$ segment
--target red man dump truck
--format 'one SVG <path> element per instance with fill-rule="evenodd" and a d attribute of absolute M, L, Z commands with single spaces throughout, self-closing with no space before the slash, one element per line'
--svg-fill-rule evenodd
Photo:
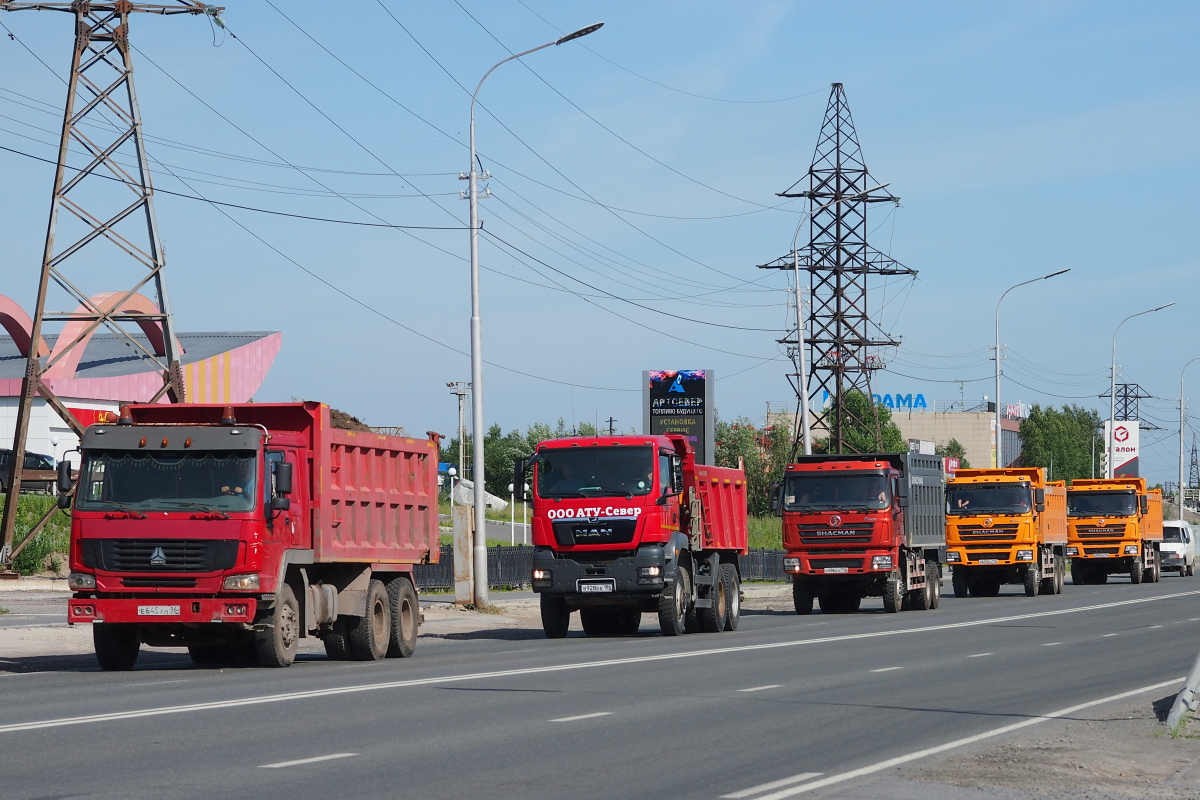
<path fill-rule="evenodd" d="M 412 574 L 413 565 L 438 559 L 437 434 L 417 439 L 335 429 L 325 404 L 308 402 L 289 404 L 202 405 L 198 404 L 123 406 L 118 424 L 92 425 L 84 433 L 77 490 L 60 498 L 60 505 L 72 505 L 68 623 L 92 623 L 96 656 L 104 670 L 132 669 L 141 646 L 186 647 L 195 663 L 251 660 L 277 668 L 293 663 L 300 637 L 320 636 L 331 658 L 365 660 L 412 655 L 420 616 Z M 60 489 L 71 491 L 69 466 L 59 472 Z"/>
<path fill-rule="evenodd" d="M 940 603 L 941 555 L 945 542 L 944 476 L 941 457 L 915 453 L 800 456 L 785 469 L 784 481 L 772 503 L 782 516 L 785 571 L 793 575 L 793 599 L 797 614 L 811 614 L 815 597 L 826 614 L 858 611 L 863 597 L 882 596 L 885 611 L 896 612 L 906 609 L 936 609 Z"/>
<path fill-rule="evenodd" d="M 662 634 L 672 636 L 686 632 L 735 630 L 740 616 L 740 576 L 737 555 L 746 553 L 748 530 L 747 491 L 744 470 L 695 464 L 694 452 L 683 435 L 670 434 L 647 436 L 609 436 L 542 441 L 531 458 L 516 461 L 514 485 L 524 484 L 526 471 L 533 466 L 532 587 L 540 595 L 541 617 L 547 638 L 561 638 L 567 634 L 571 614 L 577 609 L 587 635 L 622 635 L 636 632 L 643 612 L 657 613 Z"/>

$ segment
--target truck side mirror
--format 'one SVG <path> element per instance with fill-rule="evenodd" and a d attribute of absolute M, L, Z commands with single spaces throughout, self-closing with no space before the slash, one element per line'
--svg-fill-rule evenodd
<path fill-rule="evenodd" d="M 1149 507 L 1148 498 L 1145 494 L 1140 497 L 1140 506 L 1141 514 L 1145 515 L 1149 513 Z"/>
<path fill-rule="evenodd" d="M 910 497 L 906 494 L 900 494 L 897 498 L 898 506 L 901 508 L 905 508 L 909 507 L 909 503 Z"/>
<path fill-rule="evenodd" d="M 1045 488 L 1036 488 L 1035 491 L 1035 503 L 1039 506 L 1044 506 L 1045 502 Z M 1043 508 L 1039 508 L 1039 510 L 1044 510 Z"/>
<path fill-rule="evenodd" d="M 57 468 L 57 488 L 60 494 L 64 494 L 70 491 L 73 484 L 71 472 L 71 465 L 69 461 L 63 460 L 58 463 Z"/>
<path fill-rule="evenodd" d="M 1045 512 L 1046 508 L 1044 503 L 1037 503 L 1035 507 L 1037 512 L 1041 513 Z"/>
<path fill-rule="evenodd" d="M 72 501 L 71 495 L 66 493 L 60 493 L 57 498 L 57 507 L 64 510 L 69 509 Z"/>
<path fill-rule="evenodd" d="M 782 486 L 778 483 L 773 483 L 769 488 L 769 510 L 772 515 L 779 516 L 781 511 L 781 496 Z"/>
<path fill-rule="evenodd" d="M 293 467 L 291 463 L 285 461 L 275 462 L 274 470 L 275 482 L 275 494 L 284 496 L 288 495 L 292 492 L 293 486 Z"/>
<path fill-rule="evenodd" d="M 276 495 L 271 498 L 271 509 L 274 511 L 284 511 L 290 509 L 290 498 L 283 496 Z"/>

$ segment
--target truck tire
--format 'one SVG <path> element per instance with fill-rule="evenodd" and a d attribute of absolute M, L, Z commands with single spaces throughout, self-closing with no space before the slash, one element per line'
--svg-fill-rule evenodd
<path fill-rule="evenodd" d="M 636 608 L 620 611 L 616 616 L 618 635 L 631 636 L 636 635 L 640 627 L 642 612 Z"/>
<path fill-rule="evenodd" d="M 327 656 L 331 660 L 345 661 L 351 659 L 350 645 L 348 639 L 348 629 L 351 618 L 344 616 L 338 616 L 330 629 L 323 635 L 322 640 Z"/>
<path fill-rule="evenodd" d="M 96 657 L 101 668 L 106 671 L 127 671 L 132 669 L 136 662 L 140 651 L 140 641 L 136 624 L 118 623 L 93 623 L 93 638 Z"/>
<path fill-rule="evenodd" d="M 1089 582 L 1099 585 L 1105 585 L 1108 581 L 1109 574 L 1101 569 L 1097 569 L 1090 575 Z"/>
<path fill-rule="evenodd" d="M 958 566 L 952 567 L 952 585 L 955 597 L 960 599 L 968 597 L 969 592 L 967 574 L 965 568 Z"/>
<path fill-rule="evenodd" d="M 259 664 L 265 667 L 288 667 L 294 662 L 297 651 L 301 625 L 299 613 L 299 605 L 291 586 L 284 583 L 276 595 L 275 604 L 267 629 L 255 632 L 254 642 Z"/>
<path fill-rule="evenodd" d="M 736 631 L 740 621 L 740 582 L 736 567 L 732 564 L 723 564 L 721 569 L 728 605 L 728 610 L 724 627 L 724 631 Z"/>
<path fill-rule="evenodd" d="M 1162 572 L 1161 561 L 1157 552 L 1152 552 L 1151 559 L 1152 557 L 1152 568 L 1153 578 L 1151 582 L 1156 583 L 1161 581 Z"/>
<path fill-rule="evenodd" d="M 605 635 L 607 628 L 603 614 L 600 610 L 594 607 L 582 607 L 579 612 L 582 626 L 586 635 L 592 637 Z"/>
<path fill-rule="evenodd" d="M 1072 560 L 1071 567 L 1070 566 L 1073 585 L 1084 585 L 1088 583 L 1088 574 L 1086 568 L 1076 560 Z"/>
<path fill-rule="evenodd" d="M 793 582 L 793 598 L 795 610 L 798 615 L 810 615 L 813 610 L 814 595 L 809 587 L 808 582 L 800 576 L 796 576 Z"/>
<path fill-rule="evenodd" d="M 1061 557 L 1055 556 L 1056 575 L 1055 578 L 1055 594 L 1062 594 L 1065 585 L 1064 566 L 1063 561 Z"/>
<path fill-rule="evenodd" d="M 926 573 L 926 585 L 919 589 L 912 590 L 906 593 L 907 604 L 908 608 L 904 610 L 929 610 L 930 597 L 929 596 L 930 587 L 928 581 L 928 573 Z"/>
<path fill-rule="evenodd" d="M 673 636 L 682 635 L 685 631 L 685 618 L 689 610 L 691 595 L 691 586 L 690 577 L 685 567 L 681 566 L 677 569 L 676 578 L 669 593 L 665 591 L 660 596 L 658 606 L 658 613 L 660 629 L 664 636 Z"/>
<path fill-rule="evenodd" d="M 890 613 L 898 613 L 901 609 L 903 602 L 904 592 L 897 577 L 893 573 L 885 581 L 883 595 L 883 607 L 885 612 Z"/>
<path fill-rule="evenodd" d="M 1144 566 L 1140 557 L 1133 559 L 1129 572 L 1130 580 L 1131 584 L 1139 584 L 1143 582 L 1148 575 L 1149 570 Z"/>
<path fill-rule="evenodd" d="M 698 610 L 701 627 L 704 632 L 716 633 L 724 630 L 728 614 L 729 600 L 721 569 L 718 568 L 709 592 L 710 606 Z"/>
<path fill-rule="evenodd" d="M 926 579 L 930 597 L 929 610 L 935 610 L 940 607 L 941 591 L 941 568 L 940 564 L 926 560 Z"/>
<path fill-rule="evenodd" d="M 1056 594 L 1056 589 L 1058 580 L 1059 570 L 1054 556 L 1050 556 L 1050 563 L 1053 574 L 1042 579 L 1039 594 L 1051 595 Z"/>
<path fill-rule="evenodd" d="M 391 630 L 390 605 L 387 591 L 383 583 L 375 578 L 369 582 L 367 593 L 366 615 L 362 617 L 351 617 L 349 621 L 347 635 L 351 656 L 357 661 L 375 661 L 383 659 L 387 653 Z"/>
<path fill-rule="evenodd" d="M 387 654 L 388 658 L 407 658 L 412 656 L 417 643 L 420 614 L 419 602 L 415 588 L 408 576 L 398 576 L 387 582 L 387 590 L 390 608 L 391 628 Z"/>
<path fill-rule="evenodd" d="M 569 628 L 571 611 L 564 598 L 544 594 L 540 596 L 540 604 L 541 620 L 546 637 L 552 639 L 564 638 L 567 634 Z"/>
<path fill-rule="evenodd" d="M 1031 564 L 1026 567 L 1023 583 L 1026 597 L 1033 597 L 1038 596 L 1042 581 L 1034 564 Z"/>

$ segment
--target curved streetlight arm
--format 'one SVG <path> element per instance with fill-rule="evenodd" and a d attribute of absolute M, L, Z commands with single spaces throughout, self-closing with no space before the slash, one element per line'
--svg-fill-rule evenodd
<path fill-rule="evenodd" d="M 1115 426 L 1115 387 L 1116 349 L 1117 335 L 1124 324 L 1133 318 L 1162 310 L 1176 304 L 1174 301 L 1167 304 L 1130 315 L 1120 322 L 1114 332 L 1112 342 L 1110 373 L 1110 406 L 1109 429 L 1106 445 L 1106 477 L 1111 478 L 1115 476 L 1115 470 L 1113 446 L 1113 430 Z"/>

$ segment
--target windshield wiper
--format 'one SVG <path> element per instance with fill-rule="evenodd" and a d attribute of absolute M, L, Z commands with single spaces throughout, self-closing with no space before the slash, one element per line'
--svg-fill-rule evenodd
<path fill-rule="evenodd" d="M 181 507 L 191 507 L 200 509 L 206 512 L 220 515 L 221 518 L 228 519 L 229 515 L 225 512 L 199 503 L 188 501 L 168 500 L 159 502 Z"/>
<path fill-rule="evenodd" d="M 114 506 L 136 518 L 142 519 L 146 519 L 147 515 L 129 506 L 114 500 L 100 500 L 99 502 Z"/>

